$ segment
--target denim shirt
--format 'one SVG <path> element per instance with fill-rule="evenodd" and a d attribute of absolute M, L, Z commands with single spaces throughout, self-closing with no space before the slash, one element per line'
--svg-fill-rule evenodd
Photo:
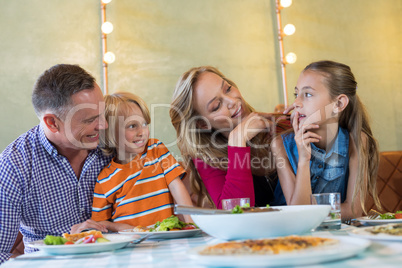
<path fill-rule="evenodd" d="M 311 150 L 310 171 L 311 185 L 312 193 L 324 193 L 337 192 L 341 193 L 341 202 L 344 202 L 346 198 L 348 178 L 349 176 L 349 157 L 348 153 L 349 149 L 349 132 L 345 129 L 339 127 L 338 133 L 335 141 L 328 153 L 311 143 Z M 287 153 L 288 159 L 295 174 L 297 173 L 298 155 L 297 145 L 294 139 L 294 133 L 284 134 L 282 136 L 283 143 Z M 286 201 L 281 188 L 279 181 L 278 182 L 275 192 L 276 205 L 285 205 Z"/>

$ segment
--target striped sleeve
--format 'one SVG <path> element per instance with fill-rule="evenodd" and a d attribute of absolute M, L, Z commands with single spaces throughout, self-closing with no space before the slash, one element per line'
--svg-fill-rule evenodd
<path fill-rule="evenodd" d="M 157 148 L 159 157 L 158 158 L 161 166 L 163 170 L 166 181 L 168 185 L 176 178 L 179 177 L 181 180 L 185 175 L 186 173 L 184 169 L 176 160 L 166 147 L 161 141 Z"/>
<path fill-rule="evenodd" d="M 91 219 L 97 221 L 103 221 L 111 219 L 112 215 L 112 205 L 114 204 L 109 203 L 107 199 L 107 189 L 101 185 L 108 181 L 113 174 L 114 173 L 107 175 L 105 171 L 105 170 L 100 173 L 100 174 L 95 185 L 92 211 L 92 215 Z M 107 176 L 104 175 L 106 174 Z"/>

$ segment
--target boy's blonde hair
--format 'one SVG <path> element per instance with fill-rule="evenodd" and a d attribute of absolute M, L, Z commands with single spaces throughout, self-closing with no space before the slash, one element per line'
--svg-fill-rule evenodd
<path fill-rule="evenodd" d="M 139 107 L 146 122 L 150 124 L 151 120 L 150 113 L 148 108 L 145 102 L 141 98 L 134 94 L 127 92 L 118 92 L 113 94 L 105 96 L 105 117 L 108 124 L 108 129 L 100 133 L 100 147 L 105 155 L 116 155 L 116 149 L 118 146 L 116 130 L 118 129 L 119 119 L 120 116 L 127 117 L 132 114 L 132 109 L 128 104 L 134 103 Z"/>

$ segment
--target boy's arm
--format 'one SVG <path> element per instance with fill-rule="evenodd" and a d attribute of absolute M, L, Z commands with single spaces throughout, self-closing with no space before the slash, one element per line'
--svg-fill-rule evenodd
<path fill-rule="evenodd" d="M 116 232 L 128 229 L 132 229 L 136 226 L 133 226 L 128 224 L 115 222 L 107 221 L 101 221 L 97 223 L 104 225 L 108 230 L 112 232 Z"/>
<path fill-rule="evenodd" d="M 180 205 L 191 206 L 193 206 L 190 196 L 185 186 L 179 177 L 176 177 L 168 186 L 168 187 L 176 203 Z M 183 215 L 185 222 L 193 222 L 193 221 L 190 215 Z"/>

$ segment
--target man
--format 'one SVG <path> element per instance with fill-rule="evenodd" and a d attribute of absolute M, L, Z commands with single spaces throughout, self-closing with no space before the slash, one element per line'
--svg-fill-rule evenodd
<path fill-rule="evenodd" d="M 93 190 L 98 174 L 111 159 L 102 155 L 98 147 L 99 132 L 107 128 L 107 123 L 104 116 L 104 105 L 102 92 L 92 76 L 80 67 L 76 65 L 61 64 L 52 67 L 41 75 L 37 81 L 32 94 L 32 102 L 36 113 L 40 120 L 40 124 L 23 134 L 7 147 L 0 155 L 0 264 L 10 257 L 10 252 L 19 231 L 24 235 L 24 243 L 42 239 L 47 235 L 60 235 L 71 230 L 74 224 L 73 232 L 78 232 L 84 228 L 92 227 L 103 231 L 107 231 L 102 225 L 90 220 L 93 197 Z M 25 248 L 25 252 L 34 251 L 29 248 Z"/>

